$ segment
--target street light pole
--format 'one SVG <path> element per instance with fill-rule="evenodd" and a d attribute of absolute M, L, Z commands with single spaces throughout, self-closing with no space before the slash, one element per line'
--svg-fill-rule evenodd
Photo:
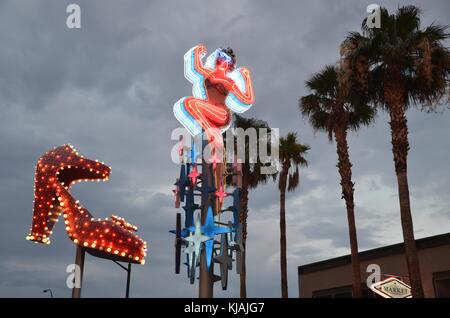
<path fill-rule="evenodd" d="M 115 262 L 116 264 L 127 272 L 126 289 L 126 291 L 125 298 L 129 298 L 130 292 L 130 284 L 131 266 L 131 262 L 129 262 L 127 267 L 124 266 L 117 261 L 113 260 L 114 264 Z"/>
<path fill-rule="evenodd" d="M 48 289 L 43 290 L 43 293 L 45 293 L 49 292 L 52 299 L 53 299 L 53 294 L 51 289 L 50 288 Z"/>

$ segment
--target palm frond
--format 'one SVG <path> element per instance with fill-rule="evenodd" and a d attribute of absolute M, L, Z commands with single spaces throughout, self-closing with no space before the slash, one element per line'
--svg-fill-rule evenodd
<path fill-rule="evenodd" d="M 289 132 L 285 137 L 280 137 L 279 158 L 280 162 L 283 167 L 288 167 L 285 172 L 289 170 L 289 167 L 295 171 L 288 176 L 288 190 L 293 191 L 298 185 L 299 176 L 298 173 L 298 168 L 300 165 L 307 166 L 308 163 L 305 157 L 310 149 L 309 145 L 299 143 L 297 139 L 297 134 L 293 132 Z M 279 180 L 279 188 L 282 188 L 281 182 L 283 181 L 281 177 Z"/>

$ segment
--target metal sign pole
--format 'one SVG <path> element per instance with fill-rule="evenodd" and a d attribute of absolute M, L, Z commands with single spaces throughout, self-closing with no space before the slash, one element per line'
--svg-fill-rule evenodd
<path fill-rule="evenodd" d="M 127 275 L 126 292 L 126 298 L 129 298 L 130 287 L 130 283 L 131 267 L 131 263 L 128 263 Z"/>
<path fill-rule="evenodd" d="M 76 252 L 75 262 L 76 268 L 75 266 L 74 286 L 72 290 L 72 298 L 81 298 L 81 292 L 83 277 L 84 266 L 85 254 L 85 250 L 81 246 L 77 245 Z M 79 270 L 79 287 L 77 287 L 77 278 L 76 280 L 77 274 L 77 270 Z"/>
<path fill-rule="evenodd" d="M 205 250 L 203 248 L 200 257 L 200 271 L 199 294 L 199 298 L 213 298 L 213 275 L 214 263 L 211 264 L 210 268 L 208 268 L 207 263 Z M 208 208 L 212 202 L 212 196 L 207 192 L 202 194 L 202 198 L 201 221 L 203 225 L 205 223 L 208 211 Z M 212 164 L 208 164 L 203 157 L 202 153 L 202 176 L 207 179 L 208 185 L 213 185 L 213 170 Z"/>

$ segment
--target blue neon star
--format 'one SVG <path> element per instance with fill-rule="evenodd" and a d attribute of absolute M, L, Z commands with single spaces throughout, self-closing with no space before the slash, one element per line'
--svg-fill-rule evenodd
<path fill-rule="evenodd" d="M 214 222 L 214 217 L 213 212 L 211 206 L 208 209 L 207 216 L 205 222 L 201 228 L 202 234 L 208 237 L 212 238 L 216 235 L 225 233 L 229 233 L 232 231 L 229 227 L 225 227 L 217 226 Z M 205 246 L 205 251 L 207 260 L 207 264 L 208 268 L 210 267 L 212 258 L 214 242 L 214 240 L 212 239 L 204 242 Z M 191 227 L 187 230 L 195 231 L 195 227 Z"/>
<path fill-rule="evenodd" d="M 201 229 L 201 223 L 199 218 L 197 218 L 195 225 L 195 230 L 189 234 L 190 235 L 184 239 L 188 242 L 190 242 L 187 244 L 193 244 L 193 249 L 194 247 L 193 253 L 194 251 L 196 259 L 197 261 L 200 255 L 201 245 L 201 244 L 205 242 L 205 243 L 209 241 L 213 241 L 213 237 L 210 237 L 204 234 Z"/>

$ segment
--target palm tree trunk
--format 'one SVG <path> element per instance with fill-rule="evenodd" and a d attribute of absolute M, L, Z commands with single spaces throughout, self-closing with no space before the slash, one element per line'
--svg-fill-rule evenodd
<path fill-rule="evenodd" d="M 335 129 L 335 138 L 337 146 L 338 162 L 337 166 L 341 177 L 342 197 L 346 203 L 350 243 L 351 253 L 351 259 L 353 275 L 353 298 L 362 298 L 362 292 L 361 273 L 359 256 L 354 208 L 354 184 L 351 179 L 352 175 L 351 164 L 349 157 L 347 139 L 347 133 L 345 129 Z"/>
<path fill-rule="evenodd" d="M 281 178 L 280 183 L 280 244 L 280 256 L 281 278 L 281 290 L 282 298 L 288 298 L 287 268 L 287 264 L 286 243 L 286 227 L 285 204 L 285 197 L 287 178 L 289 168 L 284 167 L 280 177 Z"/>
<path fill-rule="evenodd" d="M 411 213 L 408 182 L 407 177 L 407 157 L 409 149 L 407 120 L 405 112 L 405 103 L 406 97 L 403 83 L 400 74 L 394 70 L 385 81 L 385 98 L 389 109 L 392 147 L 396 173 L 397 177 L 401 219 L 407 264 L 412 292 L 413 297 L 423 298 L 424 294 L 422 285 L 419 260 L 414 235 L 413 223 Z"/>
<path fill-rule="evenodd" d="M 242 236 L 242 242 L 244 249 L 241 253 L 241 260 L 240 283 L 240 298 L 247 298 L 246 283 L 246 248 L 247 228 L 248 206 L 248 171 L 246 165 L 244 165 L 243 174 L 242 186 L 241 193 L 241 199 L 240 203 L 241 207 L 241 214 Z"/>

